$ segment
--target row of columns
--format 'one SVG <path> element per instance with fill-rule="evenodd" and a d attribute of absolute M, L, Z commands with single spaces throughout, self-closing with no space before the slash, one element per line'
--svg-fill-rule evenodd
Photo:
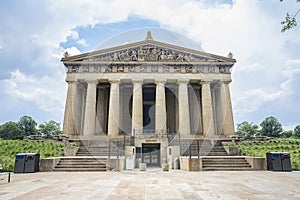
<path fill-rule="evenodd" d="M 97 81 L 87 81 L 87 90 L 83 129 L 83 135 L 88 136 L 93 136 L 95 133 L 96 105 L 97 85 Z M 108 128 L 108 136 L 116 136 L 119 134 L 120 116 L 120 93 L 119 89 L 120 81 L 115 79 L 114 81 L 110 81 L 111 85 L 109 103 Z M 178 83 L 179 124 L 179 131 L 181 135 L 188 135 L 191 133 L 190 124 L 190 115 L 188 93 L 188 80 L 179 80 Z M 215 135 L 213 114 L 211 88 L 210 86 L 211 82 L 201 82 L 202 87 L 202 102 L 201 100 L 203 135 L 207 136 L 211 136 Z M 225 136 L 234 133 L 232 109 L 229 87 L 229 82 L 221 82 L 220 86 L 221 90 L 220 94 L 221 100 L 221 114 L 222 132 Z M 155 122 L 156 133 L 166 133 L 166 101 L 165 88 L 166 80 L 155 80 L 156 87 Z M 142 88 L 143 84 L 142 80 L 133 80 L 132 124 L 132 131 L 141 132 L 143 131 L 143 107 Z M 63 129 L 64 133 L 71 135 L 75 133 L 75 120 L 73 115 L 75 102 L 74 95 L 76 89 L 75 82 L 69 82 L 68 87 L 66 106 L 65 110 L 64 127 Z"/>

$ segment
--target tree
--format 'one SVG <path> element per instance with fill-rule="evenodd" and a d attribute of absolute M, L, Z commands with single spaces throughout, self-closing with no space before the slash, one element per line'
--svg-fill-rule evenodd
<path fill-rule="evenodd" d="M 260 125 L 261 127 L 261 135 L 265 136 L 274 137 L 279 137 L 281 132 L 283 131 L 282 125 L 280 123 L 275 117 L 271 116 L 266 118 L 265 119 Z"/>
<path fill-rule="evenodd" d="M 23 139 L 24 135 L 22 131 L 20 130 L 18 126 L 15 122 L 10 121 L 0 126 L 0 138 L 7 140 L 11 139 L 14 140 L 19 139 Z"/>
<path fill-rule="evenodd" d="M 63 132 L 60 129 L 60 123 L 58 123 L 54 121 L 53 122 L 52 120 L 47 123 L 48 122 L 44 122 L 44 123 L 39 125 L 39 129 L 40 133 L 46 137 L 47 138 L 53 138 L 51 137 L 59 135 Z"/>
<path fill-rule="evenodd" d="M 279 136 L 283 138 L 288 138 L 292 136 L 293 134 L 293 130 L 289 130 L 287 131 L 283 131 L 281 135 Z"/>
<path fill-rule="evenodd" d="M 237 130 L 236 134 L 240 136 L 244 136 L 247 139 L 249 139 L 256 135 L 258 133 L 258 129 L 259 129 L 258 125 L 251 123 L 247 123 L 249 122 L 246 121 L 242 122 L 243 123 L 237 125 Z"/>
<path fill-rule="evenodd" d="M 298 10 L 291 18 L 291 16 L 288 12 L 287 14 L 284 21 L 281 22 L 281 23 L 283 26 L 281 30 L 281 32 L 285 32 L 285 31 L 293 28 L 297 26 L 296 16 L 297 16 L 300 11 L 300 9 L 298 9 Z M 297 0 L 297 2 L 300 2 L 300 0 Z M 281 0 L 279 1 L 283 2 L 283 0 Z"/>
<path fill-rule="evenodd" d="M 37 134 L 37 130 L 36 128 L 37 124 L 33 118 L 29 116 L 22 116 L 19 120 L 17 124 L 20 130 L 23 131 L 24 135 L 26 136 L 33 135 Z"/>
<path fill-rule="evenodd" d="M 293 135 L 296 137 L 299 137 L 300 139 L 300 125 L 297 125 L 294 129 Z"/>

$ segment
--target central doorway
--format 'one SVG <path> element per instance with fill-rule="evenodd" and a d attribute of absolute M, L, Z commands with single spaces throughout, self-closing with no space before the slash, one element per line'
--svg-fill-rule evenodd
<path fill-rule="evenodd" d="M 147 166 L 160 166 L 160 144 L 142 144 L 142 161 L 143 163 L 147 163 Z"/>

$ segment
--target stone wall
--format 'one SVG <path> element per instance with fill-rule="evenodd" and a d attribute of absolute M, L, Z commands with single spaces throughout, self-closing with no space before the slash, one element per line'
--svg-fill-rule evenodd
<path fill-rule="evenodd" d="M 125 169 L 125 158 L 123 155 L 122 157 L 116 158 L 107 158 L 106 161 L 106 169 L 109 171 L 120 171 Z"/>
<path fill-rule="evenodd" d="M 202 170 L 202 159 L 200 158 L 196 158 L 182 157 L 181 155 L 180 160 L 180 169 L 186 171 L 198 171 Z"/>
<path fill-rule="evenodd" d="M 247 157 L 244 159 L 246 159 L 249 164 L 250 164 L 252 169 L 257 170 L 266 170 L 266 159 L 262 157 Z"/>
<path fill-rule="evenodd" d="M 54 168 L 60 160 L 60 158 L 58 157 L 56 158 L 45 158 L 40 160 L 40 162 L 39 171 L 44 172 L 49 172 L 53 171 Z"/>

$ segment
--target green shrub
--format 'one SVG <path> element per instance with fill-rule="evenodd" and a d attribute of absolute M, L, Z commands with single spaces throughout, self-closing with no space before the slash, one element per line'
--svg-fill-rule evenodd
<path fill-rule="evenodd" d="M 14 167 L 15 159 L 15 155 L 18 153 L 39 153 L 41 158 L 52 157 L 62 156 L 63 154 L 64 147 L 70 145 L 70 143 L 55 142 L 49 141 L 38 141 L 16 140 L 1 140 L 0 138 L 0 162 L 3 166 L 3 171 L 13 171 Z"/>
<path fill-rule="evenodd" d="M 265 157 L 267 152 L 289 152 L 291 156 L 292 169 L 295 170 L 300 170 L 300 139 L 296 139 L 290 138 L 284 139 L 280 138 L 282 139 L 275 139 L 267 141 L 245 141 L 238 143 L 228 143 L 228 145 L 235 146 L 239 147 L 240 153 L 240 155 L 244 155 L 257 156 Z"/>

